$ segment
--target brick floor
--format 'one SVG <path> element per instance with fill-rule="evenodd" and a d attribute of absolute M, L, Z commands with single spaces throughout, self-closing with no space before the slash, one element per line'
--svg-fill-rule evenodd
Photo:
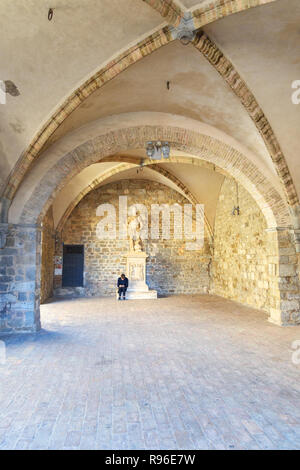
<path fill-rule="evenodd" d="M 36 335 L 21 335 L 2 337 L 7 347 L 7 363 L 0 366 L 0 449 L 265 449 L 300 449 L 300 365 L 293 364 L 291 343 L 300 338 L 300 327 L 281 328 L 268 323 L 264 313 L 212 296 L 177 296 L 155 300 L 118 302 L 114 299 L 96 299 L 64 300 L 43 305 L 41 309 L 43 330 Z"/>

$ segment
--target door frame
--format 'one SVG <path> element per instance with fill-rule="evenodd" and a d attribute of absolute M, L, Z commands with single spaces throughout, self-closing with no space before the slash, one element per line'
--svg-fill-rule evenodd
<path fill-rule="evenodd" d="M 85 265 L 85 245 L 82 243 L 64 243 L 63 241 L 63 246 L 62 273 L 62 288 L 66 287 L 84 287 L 85 281 L 85 269 L 84 271 Z M 82 251 L 83 264 L 82 277 L 82 285 L 80 286 L 65 286 L 63 285 L 64 271 L 64 250 L 65 246 L 82 246 L 83 250 Z"/>

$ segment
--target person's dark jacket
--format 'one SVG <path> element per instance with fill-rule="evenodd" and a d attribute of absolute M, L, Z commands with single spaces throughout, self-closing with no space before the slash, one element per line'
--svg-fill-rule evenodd
<path fill-rule="evenodd" d="M 123 280 L 121 277 L 119 277 L 117 283 L 117 287 L 119 287 L 123 285 L 123 287 L 124 285 L 127 290 L 128 286 L 128 279 L 126 276 Z"/>

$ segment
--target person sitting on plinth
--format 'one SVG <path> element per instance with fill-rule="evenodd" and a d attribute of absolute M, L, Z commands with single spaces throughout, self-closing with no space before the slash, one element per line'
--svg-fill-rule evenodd
<path fill-rule="evenodd" d="M 123 296 L 123 300 L 125 300 L 125 297 L 126 291 L 128 287 L 128 278 L 124 275 L 126 274 L 121 274 L 121 277 L 118 278 L 117 284 L 119 297 L 118 300 L 121 300 L 121 296 Z"/>

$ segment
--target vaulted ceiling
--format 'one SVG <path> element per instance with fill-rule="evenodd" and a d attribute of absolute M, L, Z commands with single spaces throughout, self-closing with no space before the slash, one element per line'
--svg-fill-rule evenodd
<path fill-rule="evenodd" d="M 61 148 L 73 139 L 75 148 L 78 131 L 82 136 L 91 123 L 109 117 L 115 125 L 129 113 L 159 113 L 187 118 L 208 126 L 240 146 L 261 172 L 283 193 L 282 182 L 277 173 L 275 159 L 258 124 L 238 95 L 205 56 L 191 43 L 185 46 L 175 38 L 175 28 L 186 19 L 192 19 L 195 28 L 200 28 L 231 63 L 254 97 L 274 133 L 285 160 L 296 190 L 300 196 L 300 154 L 299 147 L 300 107 L 291 102 L 292 82 L 300 78 L 300 0 L 167 0 L 52 0 L 50 4 L 44 0 L 2 0 L 0 4 L 0 40 L 1 80 L 7 83 L 6 105 L 0 105 L 0 192 L 8 197 L 7 182 L 16 189 L 21 180 L 17 170 L 28 155 L 28 164 L 23 172 L 22 177 L 34 168 L 38 179 L 43 160 L 58 144 Z M 222 177 L 212 170 L 199 168 L 191 170 L 189 165 L 175 166 L 170 163 L 168 170 L 182 180 L 200 202 L 208 203 L 211 224 Z M 76 188 L 86 186 L 117 163 L 105 163 L 78 176 L 82 186 L 73 183 L 73 190 L 56 196 L 56 214 L 62 213 L 71 196 L 76 198 Z M 133 65 L 124 67 L 104 82 L 100 77 L 92 92 L 86 93 L 82 86 L 103 69 L 111 71 L 120 57 L 124 57 L 131 52 Z M 133 49 L 149 37 L 155 42 L 155 38 L 162 30 L 167 38 L 164 45 L 148 53 L 149 46 L 132 53 Z M 134 156 L 138 162 L 144 156 L 143 149 L 138 149 Z M 52 22 L 47 17 L 49 5 L 55 10 Z M 68 98 L 78 90 L 76 104 Z M 208 186 L 211 191 L 210 200 L 204 201 Z M 149 169 L 149 178 L 159 178 Z"/>

